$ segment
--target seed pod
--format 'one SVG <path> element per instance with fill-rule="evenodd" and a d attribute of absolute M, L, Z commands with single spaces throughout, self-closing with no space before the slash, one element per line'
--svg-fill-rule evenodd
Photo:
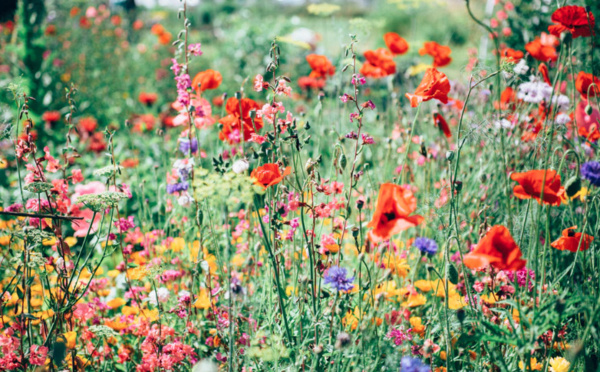
<path fill-rule="evenodd" d="M 454 156 L 454 152 L 452 151 L 447 151 L 446 154 L 446 160 L 450 162 L 453 160 Z"/>
<path fill-rule="evenodd" d="M 347 164 L 347 158 L 345 154 L 343 153 L 342 152 L 339 158 L 339 165 L 340 169 L 344 170 L 346 168 Z"/>

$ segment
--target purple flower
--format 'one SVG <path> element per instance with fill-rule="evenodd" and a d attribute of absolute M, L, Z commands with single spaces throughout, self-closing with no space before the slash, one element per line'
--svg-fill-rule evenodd
<path fill-rule="evenodd" d="M 400 372 L 429 372 L 431 371 L 430 367 L 424 364 L 421 360 L 417 358 L 413 358 L 409 356 L 404 356 L 401 360 Z"/>
<path fill-rule="evenodd" d="M 196 138 L 192 138 L 191 143 L 191 147 L 190 144 L 190 140 L 186 138 L 181 138 L 183 139 L 180 139 L 179 149 L 184 155 L 188 155 L 190 151 L 190 148 L 192 153 L 196 153 L 198 150 L 198 142 Z"/>
<path fill-rule="evenodd" d="M 358 134 L 353 131 L 349 132 L 349 133 L 345 135 L 345 138 L 352 139 L 358 139 Z"/>
<path fill-rule="evenodd" d="M 348 291 L 354 288 L 354 286 L 352 283 L 355 277 L 347 278 L 347 269 L 336 266 L 332 266 L 327 272 L 324 278 L 325 284 L 330 284 L 335 290 L 340 291 Z"/>
<path fill-rule="evenodd" d="M 417 247 L 421 252 L 426 253 L 432 255 L 436 253 L 438 249 L 438 247 L 437 243 L 433 240 L 428 238 L 423 237 L 419 237 L 414 240 L 413 246 Z"/>
<path fill-rule="evenodd" d="M 375 143 L 374 138 L 367 134 L 364 133 L 360 136 L 362 136 L 363 144 L 370 145 Z"/>
<path fill-rule="evenodd" d="M 591 184 L 597 187 L 600 187 L 600 163 L 596 161 L 590 161 L 581 165 L 580 171 L 583 178 L 589 180 Z"/>
<path fill-rule="evenodd" d="M 167 193 L 172 194 L 176 192 L 179 192 L 187 190 L 189 186 L 187 182 L 182 182 L 180 183 L 172 184 L 168 184 L 167 187 Z"/>

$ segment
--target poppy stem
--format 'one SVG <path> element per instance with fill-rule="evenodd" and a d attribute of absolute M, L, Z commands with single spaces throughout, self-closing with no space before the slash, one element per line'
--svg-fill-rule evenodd
<path fill-rule="evenodd" d="M 401 185 L 405 183 L 405 177 L 407 170 L 408 157 L 410 150 L 410 144 L 411 144 L 415 126 L 420 112 L 421 105 L 419 105 L 416 112 L 412 122 L 410 130 L 406 147 L 406 151 L 401 170 L 401 175 L 398 179 L 398 184 Z"/>

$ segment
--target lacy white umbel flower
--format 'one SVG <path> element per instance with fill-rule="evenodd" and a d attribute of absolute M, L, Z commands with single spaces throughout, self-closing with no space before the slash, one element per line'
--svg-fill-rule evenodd
<path fill-rule="evenodd" d="M 526 74 L 529 69 L 524 59 L 522 59 L 514 66 L 513 71 L 517 74 L 522 75 Z"/>
<path fill-rule="evenodd" d="M 544 101 L 548 102 L 552 94 L 552 87 L 544 82 L 532 81 L 521 84 L 518 88 L 517 98 L 529 103 L 534 103 L 538 104 Z"/>

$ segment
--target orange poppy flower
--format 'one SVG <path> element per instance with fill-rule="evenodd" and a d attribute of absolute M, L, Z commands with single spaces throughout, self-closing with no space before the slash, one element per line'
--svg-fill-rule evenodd
<path fill-rule="evenodd" d="M 471 252 L 465 255 L 463 261 L 466 266 L 472 269 L 479 269 L 489 265 L 500 270 L 508 270 L 513 271 L 521 269 L 526 266 L 526 260 L 522 260 L 522 252 L 505 226 L 499 225 L 494 225 L 480 241 L 475 249 Z"/>
<path fill-rule="evenodd" d="M 541 63 L 538 68 L 538 70 L 542 76 L 544 80 L 548 85 L 552 86 L 552 84 L 549 77 L 549 73 L 548 68 L 545 63 Z"/>
<path fill-rule="evenodd" d="M 407 52 L 409 48 L 409 45 L 405 39 L 400 36 L 396 33 L 392 32 L 389 32 L 384 35 L 384 41 L 386 45 L 393 55 L 401 55 Z"/>
<path fill-rule="evenodd" d="M 442 115 L 438 113 L 434 113 L 433 115 L 434 121 L 435 126 L 439 128 L 444 134 L 447 138 L 451 138 L 452 134 L 448 124 Z"/>
<path fill-rule="evenodd" d="M 251 172 L 251 177 L 257 185 L 261 185 L 265 189 L 281 182 L 283 178 L 291 173 L 291 167 L 287 166 L 284 170 L 283 174 L 281 173 L 278 165 L 274 163 L 267 163 L 255 169 Z"/>
<path fill-rule="evenodd" d="M 529 199 L 534 198 L 539 204 L 543 203 L 556 206 L 561 204 L 564 188 L 561 184 L 561 177 L 553 170 L 545 170 L 533 170 L 521 173 L 512 173 L 510 178 L 520 184 L 513 188 L 514 196 L 520 199 Z M 542 189 L 543 187 L 543 199 L 541 199 Z M 545 185 L 543 185 L 544 177 L 545 173 Z"/>
<path fill-rule="evenodd" d="M 366 77 L 379 78 L 394 74 L 396 71 L 396 65 L 393 59 L 391 52 L 384 48 L 380 48 L 376 50 L 367 50 L 364 54 L 366 61 L 362 66 L 359 72 Z"/>
<path fill-rule="evenodd" d="M 510 87 L 506 87 L 504 91 L 501 94 L 500 99 L 500 103 L 499 108 L 503 110 L 512 109 L 514 110 L 514 104 L 517 100 L 517 96 L 515 90 Z M 496 102 L 494 107 L 498 108 L 498 103 Z"/>
<path fill-rule="evenodd" d="M 376 243 L 383 240 L 388 240 L 391 236 L 409 228 L 419 225 L 424 219 L 421 215 L 410 215 L 417 209 L 417 201 L 415 197 L 408 187 L 389 183 L 385 183 L 380 186 L 376 209 L 371 220 L 367 227 L 374 229 L 369 232 L 369 239 Z"/>
<path fill-rule="evenodd" d="M 197 92 L 199 94 L 204 91 L 208 90 L 212 90 L 218 88 L 222 81 L 222 75 L 217 71 L 210 69 L 205 70 L 196 74 L 192 82 L 192 86 Z"/>
<path fill-rule="evenodd" d="M 329 60 L 326 56 L 314 54 L 310 54 L 305 57 L 310 66 L 312 71 L 308 77 L 317 78 L 327 78 L 327 76 L 333 76 L 335 73 L 335 67 Z"/>
<path fill-rule="evenodd" d="M 419 51 L 419 55 L 429 55 L 433 57 L 433 67 L 442 67 L 447 65 L 451 63 L 452 59 L 450 56 L 451 52 L 451 47 L 441 45 L 433 41 L 425 42 L 423 46 Z"/>
<path fill-rule="evenodd" d="M 559 8 L 552 14 L 551 19 L 555 24 L 548 27 L 549 32 L 556 37 L 560 37 L 560 34 L 564 32 L 570 32 L 574 38 L 581 37 L 590 37 L 595 25 L 595 20 L 593 15 L 590 11 L 589 15 L 590 19 L 588 24 L 588 18 L 586 9 L 581 6 L 572 6 L 566 6 Z"/>
<path fill-rule="evenodd" d="M 584 233 L 579 232 L 575 232 L 578 226 L 573 226 L 562 231 L 562 236 L 551 244 L 552 247 L 559 250 L 567 250 L 571 252 L 577 252 L 578 249 L 582 251 L 588 250 L 591 244 L 594 239 L 594 237 Z"/>
<path fill-rule="evenodd" d="M 516 50 L 509 48 L 504 48 L 501 52 L 501 57 L 507 61 L 515 63 L 517 63 L 524 57 L 524 53 L 522 51 Z"/>
<path fill-rule="evenodd" d="M 406 97 L 410 100 L 412 107 L 417 107 L 421 102 L 428 101 L 435 98 L 445 104 L 448 103 L 448 94 L 450 90 L 450 82 L 445 74 L 433 68 L 427 70 L 420 84 L 417 88 L 414 94 L 406 93 Z"/>
<path fill-rule="evenodd" d="M 239 136 L 243 132 L 244 140 L 249 140 L 253 133 L 257 133 L 263 126 L 263 119 L 257 117 L 253 120 L 250 116 L 250 111 L 254 110 L 258 111 L 261 107 L 258 103 L 248 98 L 242 98 L 241 103 L 237 98 L 232 97 L 227 100 L 226 107 L 227 116 L 223 117 L 219 122 L 223 127 L 218 137 L 223 141 L 234 142 L 230 136 L 236 130 L 240 131 Z M 242 129 L 242 122 L 243 124 L 243 131 Z"/>
<path fill-rule="evenodd" d="M 576 79 L 575 85 L 577 90 L 581 95 L 583 99 L 588 100 L 588 92 L 590 97 L 594 97 L 600 93 L 600 79 L 592 74 L 580 71 Z"/>
<path fill-rule="evenodd" d="M 543 62 L 552 61 L 557 61 L 558 55 L 553 42 L 544 42 L 541 37 L 536 37 L 534 40 L 526 44 L 525 47 L 526 51 L 535 59 Z"/>

